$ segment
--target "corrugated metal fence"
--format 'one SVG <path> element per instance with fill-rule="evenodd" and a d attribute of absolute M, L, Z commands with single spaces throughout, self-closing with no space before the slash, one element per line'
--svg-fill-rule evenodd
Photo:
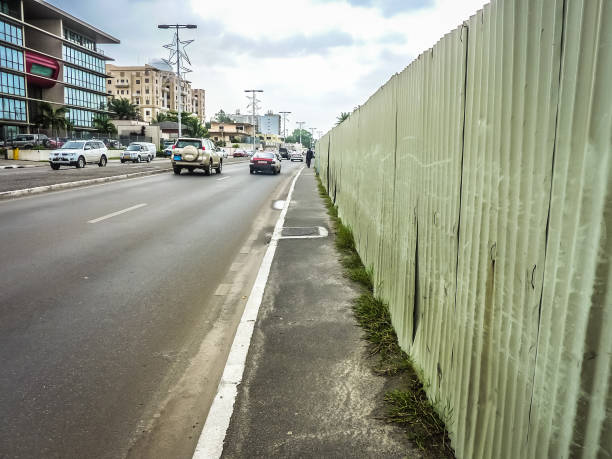
<path fill-rule="evenodd" d="M 502 0 L 492 2 L 395 76 L 340 125 L 325 135 L 318 144 L 317 160 L 321 176 L 345 223 L 353 229 L 358 250 L 366 265 L 373 268 L 377 295 L 389 303 L 400 343 L 422 369 L 430 398 L 449 415 L 448 425 L 457 455 L 464 458 L 612 457 L 612 270 L 610 264 L 612 245 L 612 0 Z"/>

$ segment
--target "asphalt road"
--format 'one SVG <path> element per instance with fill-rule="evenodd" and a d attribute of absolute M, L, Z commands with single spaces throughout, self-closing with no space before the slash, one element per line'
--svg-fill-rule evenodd
<path fill-rule="evenodd" d="M 156 420 L 169 412 L 168 393 L 184 393 L 175 388 L 196 358 L 218 362 L 233 338 L 232 320 L 239 318 L 243 304 L 216 294 L 228 279 L 249 279 L 231 271 L 252 262 L 236 263 L 237 257 L 246 256 L 245 243 L 255 252 L 258 247 L 265 248 L 265 228 L 271 228 L 278 213 L 270 202 L 281 196 L 298 164 L 284 162 L 282 175 L 249 176 L 247 164 L 226 165 L 223 175 L 166 174 L 0 202 L 0 430 L 0 457 L 114 458 L 140 455 L 133 446 L 144 443 L 142 437 L 154 433 Z M 209 393 L 216 385 L 215 371 L 194 376 L 192 380 L 207 380 Z M 172 440 L 164 439 L 166 449 L 178 451 L 174 443 L 184 440 L 180 428 Z M 186 422 L 175 409 L 166 426 Z M 238 295 L 249 289 L 248 285 L 234 286 L 231 291 Z M 214 341 L 210 336 L 221 331 L 223 336 Z M 182 455 L 193 446 L 188 443 Z"/>
<path fill-rule="evenodd" d="M 62 167 L 57 171 L 52 171 L 47 163 L 30 162 L 39 167 L 28 167 L 20 169 L 0 169 L 0 192 L 11 191 L 42 186 L 90 179 L 157 170 L 170 170 L 171 166 L 169 158 L 156 158 L 152 163 L 127 163 L 121 164 L 119 160 L 110 160 L 105 168 L 89 164 L 84 169 L 78 169 L 74 167 Z M 243 158 L 230 158 L 224 159 L 224 166 L 237 162 L 249 162 Z M 10 164 L 10 160 L 3 163 Z M 25 162 L 18 163 L 25 164 Z"/>

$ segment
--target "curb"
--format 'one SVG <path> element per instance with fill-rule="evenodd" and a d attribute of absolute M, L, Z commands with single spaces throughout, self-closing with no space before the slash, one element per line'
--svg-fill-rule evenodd
<path fill-rule="evenodd" d="M 6 166 L 0 166 L 0 169 L 11 169 L 26 168 L 39 167 L 41 166 L 33 165 L 10 165 Z"/>
<path fill-rule="evenodd" d="M 0 200 L 43 193 L 45 192 L 75 188 L 90 185 L 117 181 L 142 176 L 154 175 L 171 171 L 171 169 L 158 169 L 160 170 L 137 172 L 138 173 L 125 174 L 114 176 L 63 183 L 37 187 L 12 191 L 0 192 Z"/>

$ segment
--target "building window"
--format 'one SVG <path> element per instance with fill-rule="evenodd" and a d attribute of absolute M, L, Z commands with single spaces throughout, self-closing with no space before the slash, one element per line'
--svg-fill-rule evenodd
<path fill-rule="evenodd" d="M 137 94 L 139 95 L 141 93 L 140 90 L 137 90 L 136 93 Z"/>
<path fill-rule="evenodd" d="M 108 94 L 111 94 L 112 96 L 112 90 L 110 90 L 109 89 Z"/>
<path fill-rule="evenodd" d="M 2 119 L 20 121 L 26 121 L 26 106 L 25 101 L 6 98 L 0 98 L 0 118 Z"/>
<path fill-rule="evenodd" d="M 64 82 L 70 84 L 95 91 L 102 92 L 106 92 L 106 79 L 102 77 L 65 65 L 64 66 Z"/>
<path fill-rule="evenodd" d="M 140 84 L 140 80 L 136 80 L 135 82 L 136 84 Z"/>
<path fill-rule="evenodd" d="M 145 91 L 146 94 L 149 94 L 149 88 L 146 88 Z"/>
<path fill-rule="evenodd" d="M 112 84 L 112 80 L 107 80 L 107 84 L 109 85 Z"/>
<path fill-rule="evenodd" d="M 146 105 L 150 105 L 150 100 L 146 100 Z"/>
<path fill-rule="evenodd" d="M 146 110 L 146 115 L 149 116 L 150 114 L 150 110 Z"/>
<path fill-rule="evenodd" d="M 5 72 L 0 72 L 0 88 L 1 92 L 9 94 L 21 96 L 25 96 L 25 81 L 24 77 Z"/>
<path fill-rule="evenodd" d="M 121 94 L 124 95 L 124 90 L 121 90 Z"/>
<path fill-rule="evenodd" d="M 106 107 L 106 96 L 93 93 L 73 88 L 66 87 L 64 90 L 64 103 L 68 105 L 73 105 L 98 110 L 104 110 Z"/>
<path fill-rule="evenodd" d="M 11 69 L 20 71 L 24 71 L 24 61 L 22 52 L 11 48 L 0 45 L 0 66 Z"/>
<path fill-rule="evenodd" d="M 95 46 L 95 42 L 91 39 L 83 35 L 73 31 L 67 28 L 64 28 L 64 38 L 67 40 L 80 45 L 84 47 L 94 51 L 96 50 Z"/>
<path fill-rule="evenodd" d="M 149 79 L 147 78 L 144 80 L 145 84 L 149 83 Z"/>
<path fill-rule="evenodd" d="M 0 40 L 2 40 L 21 46 L 23 45 L 23 36 L 21 27 L 18 27 L 4 21 L 0 21 Z"/>
<path fill-rule="evenodd" d="M 11 16 L 17 19 L 21 19 L 20 1 L 12 1 L 2 0 L 0 3 L 0 12 L 7 15 Z"/>
<path fill-rule="evenodd" d="M 68 118 L 75 126 L 86 127 L 93 127 L 93 119 L 96 115 L 96 113 L 90 111 L 70 108 L 68 114 Z"/>
<path fill-rule="evenodd" d="M 73 48 L 69 46 L 63 45 L 63 59 L 67 62 L 101 73 L 105 73 L 105 65 L 103 60 Z"/>

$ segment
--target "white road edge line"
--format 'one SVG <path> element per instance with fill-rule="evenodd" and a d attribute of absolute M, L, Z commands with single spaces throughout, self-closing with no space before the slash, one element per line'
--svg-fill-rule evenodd
<path fill-rule="evenodd" d="M 233 411 L 237 392 L 237 387 L 241 383 L 252 335 L 267 282 L 271 266 L 282 231 L 284 223 L 296 182 L 303 170 L 302 167 L 293 179 L 285 204 L 278 219 L 270 242 L 263 259 L 254 284 L 246 304 L 245 309 L 235 335 L 221 380 L 194 453 L 193 459 L 207 459 L 220 458 L 223 451 L 223 444 Z"/>
<path fill-rule="evenodd" d="M 93 224 L 97 223 L 104 220 L 129 212 L 136 209 L 143 207 L 147 205 L 146 203 L 142 203 L 137 205 L 115 212 L 98 218 L 97 219 L 89 220 L 88 223 Z"/>

